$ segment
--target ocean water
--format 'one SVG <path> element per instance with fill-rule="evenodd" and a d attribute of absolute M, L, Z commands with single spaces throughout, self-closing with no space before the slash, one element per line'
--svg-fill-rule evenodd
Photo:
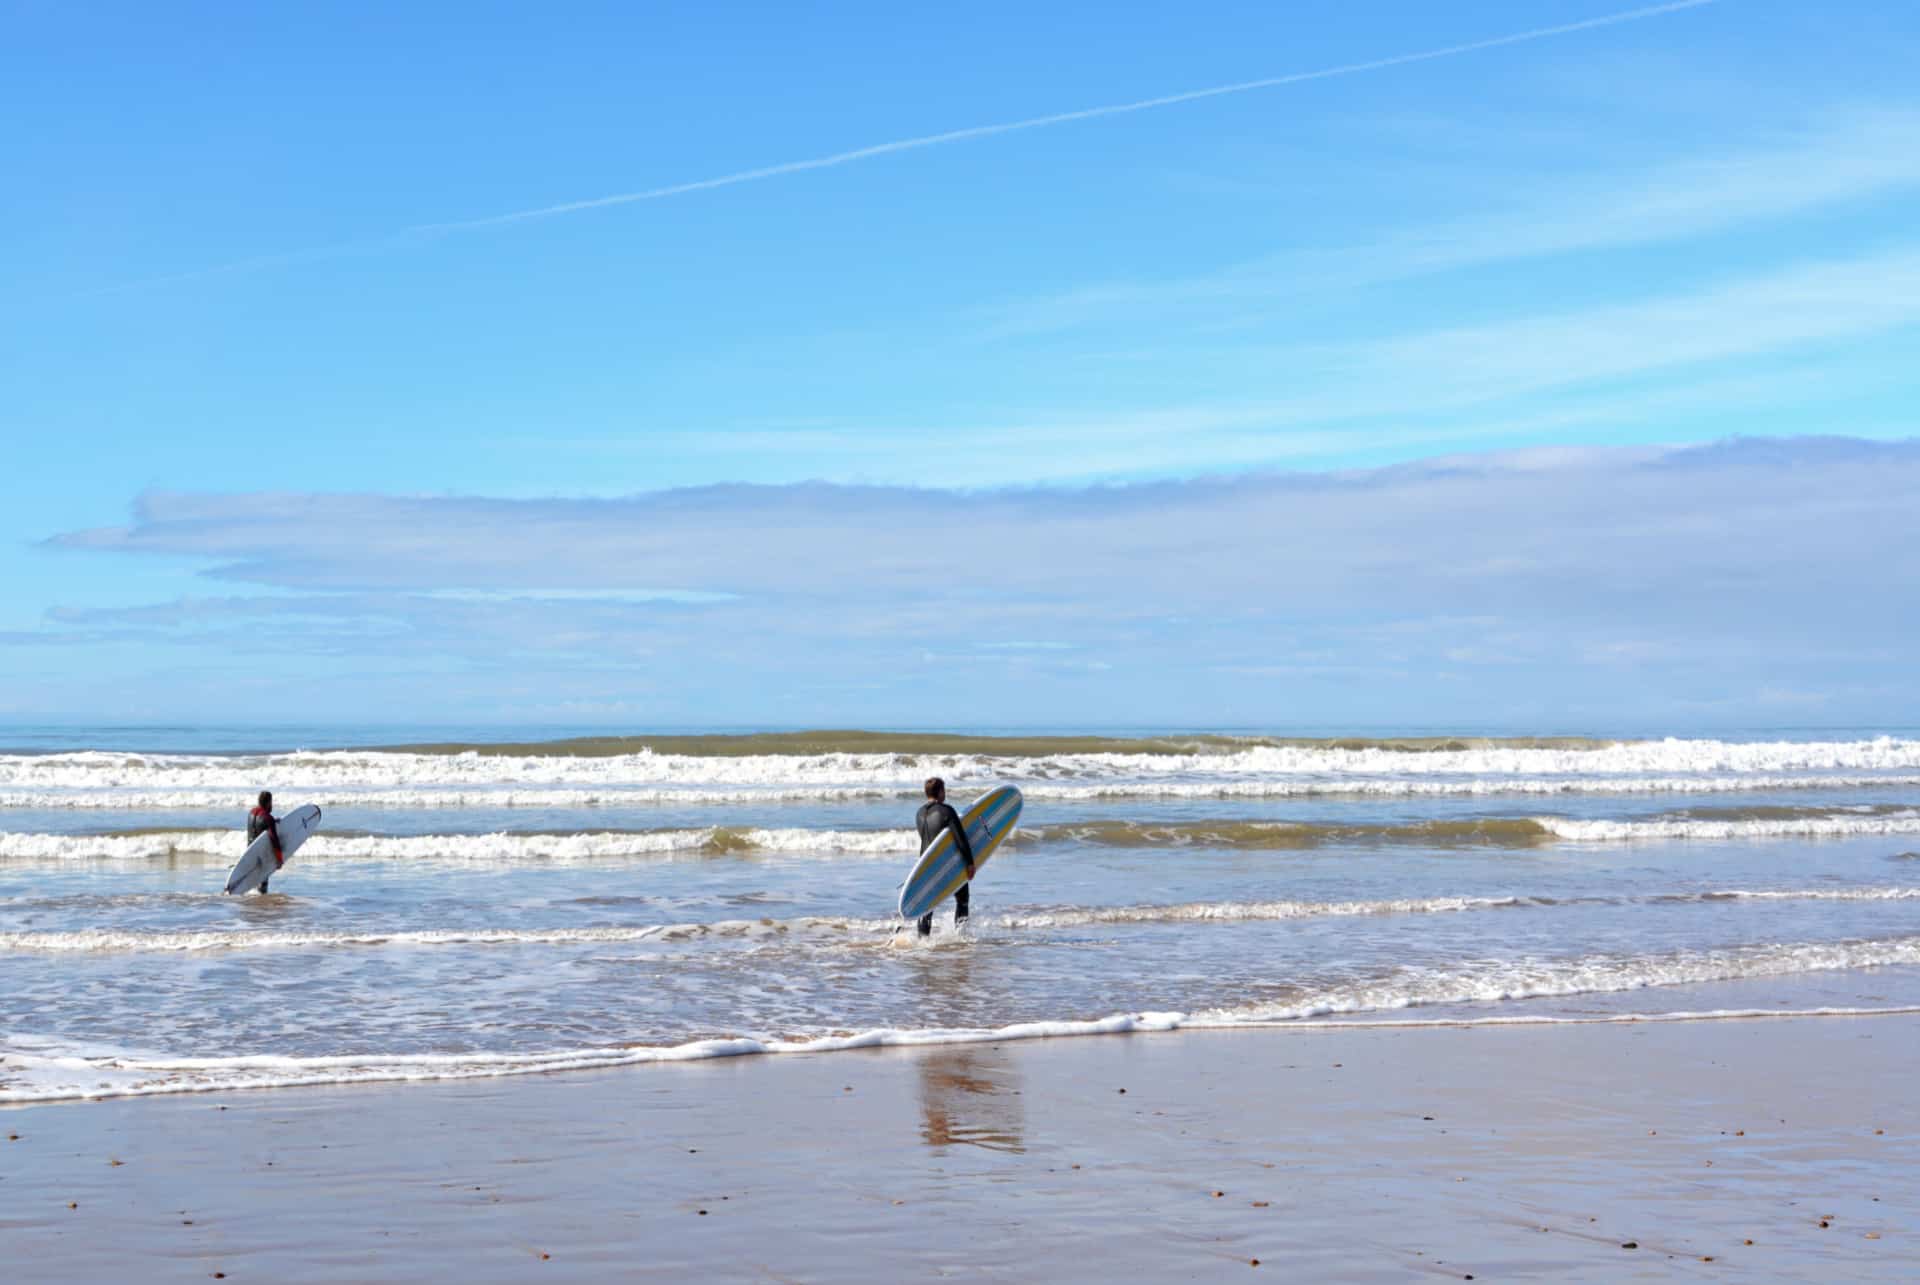
<path fill-rule="evenodd" d="M 484 729 L 47 728 L 0 729 L 0 1102 L 484 1075 L 872 1045 L 1265 1023 L 1591 1021 L 1920 1007 L 1920 738 L 1865 730 L 1724 737 L 1303 739 L 1170 734 L 1011 737 L 841 733 L 484 741 Z M 917 846 L 910 827 L 923 777 L 944 775 L 957 805 L 1001 781 L 1026 793 L 1023 827 L 975 884 L 973 921 L 957 931 L 946 908 L 931 940 L 900 931 L 893 901 Z M 222 896 L 254 792 L 268 787 L 282 810 L 318 802 L 326 822 L 261 898 Z"/>

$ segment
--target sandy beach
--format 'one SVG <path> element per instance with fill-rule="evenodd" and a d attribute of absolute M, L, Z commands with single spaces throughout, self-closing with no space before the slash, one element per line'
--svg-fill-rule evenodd
<path fill-rule="evenodd" d="M 0 1223 L 12 1280 L 580 1280 L 649 1275 L 755 1280 L 876 1279 L 931 1275 L 998 1279 L 1243 1278 L 1250 1273 L 1309 1279 L 1902 1279 L 1920 1272 L 1912 1219 L 1920 1192 L 1920 1117 L 1908 1095 L 1920 1062 L 1920 1018 L 1894 1016 L 1588 1025 L 1209 1031 L 731 1060 L 472 1082 L 196 1095 L 0 1111 Z"/>
<path fill-rule="evenodd" d="M 1920 208 L 1920 7 L 1671 0 L 906 6 L 104 4 L 12 4 L 0 44 L 0 165 L 5 462 L 0 471 L 0 1283 L 718 1281 L 1915 1281 L 1920 1257 L 1920 576 Z"/>

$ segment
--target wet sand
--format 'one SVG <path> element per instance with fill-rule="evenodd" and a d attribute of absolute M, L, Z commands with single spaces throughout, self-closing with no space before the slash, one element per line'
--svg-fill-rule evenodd
<path fill-rule="evenodd" d="M 698 1279 L 829 1280 L 956 1276 L 1002 1279 L 1630 1280 L 1913 1279 L 1920 1270 L 1920 1112 L 1912 1102 L 1920 1060 L 1920 1018 L 1895 1016 L 1573 1026 L 1192 1032 L 717 1061 L 492 1081 L 231 1093 L 0 1110 L 0 1244 L 8 1280 L 511 1281 L 693 1276 Z"/>

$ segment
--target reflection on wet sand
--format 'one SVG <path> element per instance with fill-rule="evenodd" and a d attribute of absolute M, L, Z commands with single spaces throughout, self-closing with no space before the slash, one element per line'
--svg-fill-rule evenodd
<path fill-rule="evenodd" d="M 1024 1116 L 1017 1073 L 996 1046 L 963 1045 L 925 1053 L 919 1061 L 919 1088 L 923 1141 L 936 1149 L 963 1144 L 1011 1154 L 1024 1154 Z"/>

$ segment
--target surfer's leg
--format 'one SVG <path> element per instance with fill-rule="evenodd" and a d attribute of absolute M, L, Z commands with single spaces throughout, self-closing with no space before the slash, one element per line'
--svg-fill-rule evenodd
<path fill-rule="evenodd" d="M 933 914 L 929 912 L 921 917 L 918 922 L 918 936 L 929 936 L 932 930 Z"/>
<path fill-rule="evenodd" d="M 270 876 L 269 879 L 263 879 L 259 888 L 259 892 L 264 895 L 268 892 L 268 885 L 270 881 Z"/>
<path fill-rule="evenodd" d="M 957 925 L 969 918 L 970 908 L 970 883 L 961 884 L 955 895 L 955 921 Z"/>

